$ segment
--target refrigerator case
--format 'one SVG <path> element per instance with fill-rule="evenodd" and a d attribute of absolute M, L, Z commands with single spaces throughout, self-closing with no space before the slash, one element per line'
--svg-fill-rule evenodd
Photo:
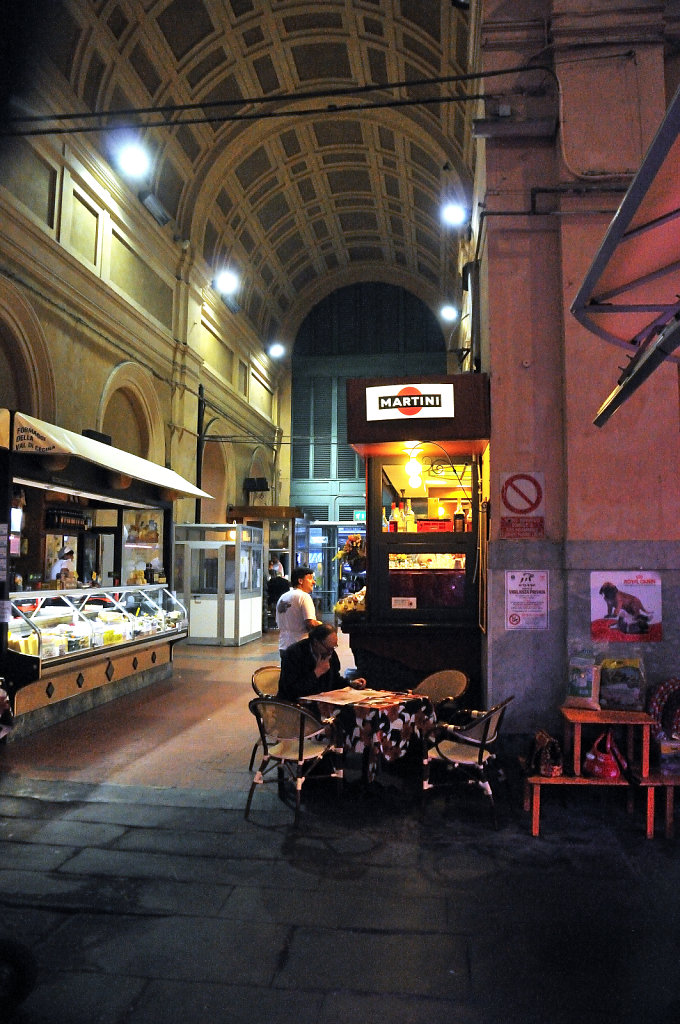
<path fill-rule="evenodd" d="M 187 632 L 187 611 L 170 590 L 161 586 L 143 587 L 74 589 L 65 591 L 33 591 L 11 594 L 7 650 L 27 658 L 22 675 L 24 683 L 41 677 L 43 666 L 75 659 L 102 648 L 122 647 L 153 636 L 181 639 Z M 29 661 L 37 671 L 30 672 Z"/>

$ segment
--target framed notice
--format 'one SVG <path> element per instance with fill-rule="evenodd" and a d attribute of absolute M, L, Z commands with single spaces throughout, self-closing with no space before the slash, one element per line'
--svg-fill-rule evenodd
<path fill-rule="evenodd" d="M 549 572 L 533 570 L 507 570 L 505 574 L 505 630 L 548 629 L 549 587 Z"/>

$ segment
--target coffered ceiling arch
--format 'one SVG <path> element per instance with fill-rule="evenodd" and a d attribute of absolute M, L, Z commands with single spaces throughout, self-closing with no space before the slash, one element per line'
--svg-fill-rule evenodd
<path fill-rule="evenodd" d="M 290 333 L 305 311 L 305 304 L 350 281 L 372 279 L 403 285 L 435 307 L 448 295 L 457 260 L 457 235 L 442 227 L 439 210 L 445 197 L 469 205 L 469 195 L 461 178 L 450 167 L 449 153 L 403 117 L 372 112 L 357 117 L 352 114 L 300 117 L 254 125 L 240 135 L 238 148 L 226 143 L 197 171 L 193 182 L 194 200 L 186 199 L 178 215 L 181 230 L 213 271 L 229 265 L 243 273 L 242 300 L 261 334 Z"/>
<path fill-rule="evenodd" d="M 156 157 L 150 185 L 173 220 L 168 230 L 187 240 L 207 279 L 228 262 L 243 272 L 240 309 L 264 343 L 279 332 L 290 333 L 320 296 L 352 280 L 385 280 L 408 288 L 435 308 L 451 291 L 459 238 L 443 228 L 438 215 L 442 198 L 470 199 L 472 178 L 471 97 L 477 87 L 466 80 L 471 17 L 461 6 L 436 0 L 150 0 L 52 0 L 46 7 L 43 73 L 57 74 L 58 88 L 43 97 L 54 115 L 86 114 L 90 120 L 54 120 L 63 129 L 88 130 L 91 142 L 112 163 L 115 129 L 129 128 L 148 142 Z"/>

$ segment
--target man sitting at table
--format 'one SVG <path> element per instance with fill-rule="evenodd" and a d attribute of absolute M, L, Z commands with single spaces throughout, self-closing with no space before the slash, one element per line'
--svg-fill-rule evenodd
<path fill-rule="evenodd" d="M 348 685 L 356 689 L 366 688 L 366 680 L 362 678 L 347 680 L 341 674 L 340 662 L 335 649 L 338 645 L 337 631 L 333 625 L 322 623 L 310 629 L 309 635 L 281 652 L 281 669 L 278 696 L 286 700 L 295 701 L 300 697 L 341 688 Z"/>

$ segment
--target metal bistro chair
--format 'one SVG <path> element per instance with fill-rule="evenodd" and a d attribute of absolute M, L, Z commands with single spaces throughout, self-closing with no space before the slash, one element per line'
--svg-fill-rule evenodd
<path fill-rule="evenodd" d="M 247 820 L 256 786 L 277 781 L 280 797 L 284 798 L 284 784 L 286 775 L 295 783 L 295 825 L 298 823 L 302 787 L 310 773 L 324 758 L 329 757 L 332 762 L 332 770 L 325 776 L 315 774 L 316 778 L 335 778 L 339 794 L 342 790 L 343 772 L 342 761 L 343 749 L 335 740 L 335 718 L 340 709 L 327 719 L 321 720 L 305 707 L 273 697 L 252 698 L 248 707 L 255 717 L 258 725 L 263 752 L 262 760 L 250 787 L 244 815 Z"/>
<path fill-rule="evenodd" d="M 278 692 L 278 688 L 280 675 L 280 666 L 264 666 L 256 669 L 252 676 L 251 683 L 253 689 L 258 696 L 276 696 Z M 255 743 L 252 750 L 249 766 L 249 771 L 252 771 L 257 750 L 260 745 L 259 738 Z"/>
<path fill-rule="evenodd" d="M 432 703 L 439 720 L 448 720 L 450 715 L 458 712 L 458 702 L 469 687 L 469 677 L 462 670 L 448 669 L 435 672 L 427 676 L 414 688 L 413 693 L 428 697 Z"/>
<path fill-rule="evenodd" d="M 435 731 L 435 744 L 429 747 L 427 737 L 423 741 L 423 760 L 422 793 L 424 800 L 428 791 L 437 788 L 454 785 L 461 775 L 468 784 L 479 786 L 490 803 L 495 827 L 497 827 L 496 813 L 492 789 L 489 777 L 489 768 L 496 758 L 495 750 L 504 716 L 508 705 L 515 698 L 511 697 L 487 711 L 470 711 L 470 721 L 463 725 L 442 724 Z M 434 762 L 446 769 L 445 782 L 432 782 L 430 769 Z"/>

